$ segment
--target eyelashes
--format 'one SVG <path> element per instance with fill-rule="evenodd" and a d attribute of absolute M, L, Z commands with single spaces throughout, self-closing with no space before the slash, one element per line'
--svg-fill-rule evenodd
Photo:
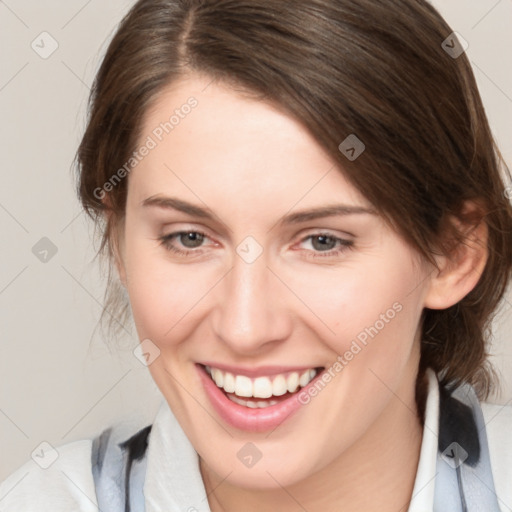
<path fill-rule="evenodd" d="M 299 242 L 300 245 L 309 240 L 312 248 L 304 250 L 306 258 L 333 258 L 340 256 L 348 250 L 354 249 L 354 241 L 337 237 L 328 232 L 314 233 L 302 238 Z M 204 232 L 193 230 L 186 231 L 179 231 L 164 235 L 158 238 L 161 244 L 167 251 L 183 257 L 191 257 L 198 256 L 204 252 L 202 243 L 210 238 Z M 322 246 L 334 246 L 327 250 L 322 250 Z M 181 247 L 177 246 L 178 241 Z"/>

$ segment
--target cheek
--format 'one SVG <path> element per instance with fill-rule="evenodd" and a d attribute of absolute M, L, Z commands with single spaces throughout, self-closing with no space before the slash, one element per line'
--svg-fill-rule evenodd
<path fill-rule="evenodd" d="M 393 361 L 398 365 L 406 360 L 409 355 L 418 326 L 422 309 L 422 288 L 418 284 L 421 279 L 409 252 L 395 249 L 386 258 L 382 258 L 374 264 L 361 267 L 346 268 L 327 274 L 315 274 L 302 278 L 302 283 L 296 282 L 297 290 L 302 286 L 301 297 L 307 297 L 306 305 L 314 314 L 318 326 L 318 318 L 329 329 L 321 328 L 326 334 L 323 341 L 338 355 L 345 355 L 351 366 L 360 370 L 374 364 L 378 367 Z"/>
<path fill-rule="evenodd" d="M 379 331 L 408 315 L 403 313 L 414 305 L 416 297 L 411 293 L 418 281 L 412 266 L 404 261 L 401 266 L 391 265 L 385 268 L 380 268 L 376 265 L 369 265 L 364 268 L 343 268 L 329 272 L 310 272 L 294 278 L 291 288 L 297 291 L 302 301 L 311 313 L 310 316 L 321 320 L 329 329 L 332 336 L 339 340 L 356 337 L 360 333 L 375 325 Z"/>
<path fill-rule="evenodd" d="M 205 312 L 205 308 L 208 302 L 206 298 L 218 279 L 213 268 L 201 268 L 192 264 L 178 265 L 170 261 L 161 247 L 152 247 L 147 244 L 128 243 L 126 254 L 127 287 L 134 320 L 140 340 L 149 338 L 163 350 L 184 340 L 199 323 Z"/>

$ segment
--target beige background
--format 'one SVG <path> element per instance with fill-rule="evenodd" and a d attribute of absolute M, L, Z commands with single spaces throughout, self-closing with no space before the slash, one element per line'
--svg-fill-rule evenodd
<path fill-rule="evenodd" d="M 129 417 L 142 426 L 150 421 L 160 400 L 159 394 L 146 369 L 131 353 L 137 343 L 136 336 L 125 335 L 122 349 L 108 351 L 96 326 L 102 307 L 103 281 L 97 265 L 93 260 L 92 229 L 81 212 L 74 193 L 72 160 L 83 129 L 87 96 L 106 41 L 132 2 L 127 0 L 65 0 L 0 0 L 0 26 L 2 57 L 0 73 L 0 138 L 2 142 L 0 202 L 1 255 L 0 274 L 0 326 L 2 353 L 0 360 L 0 480 L 30 458 L 30 454 L 45 440 L 55 446 L 80 438 L 89 437 L 116 420 Z M 468 51 L 494 133 L 510 166 L 512 162 L 512 61 L 511 0 L 435 0 L 435 4 L 451 25 L 469 44 Z M 503 395 L 492 400 L 502 404 L 512 400 L 512 298 L 510 294 L 496 320 L 496 337 L 493 349 L 495 365 L 503 374 Z M 56 254 L 47 253 L 48 262 L 41 262 L 31 250 L 45 236 L 56 247 Z M 51 56 L 44 55 L 54 44 L 59 46 Z"/>

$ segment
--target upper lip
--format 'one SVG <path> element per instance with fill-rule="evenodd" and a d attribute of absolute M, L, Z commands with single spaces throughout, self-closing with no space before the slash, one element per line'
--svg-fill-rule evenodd
<path fill-rule="evenodd" d="M 268 365 L 256 367 L 249 367 L 229 365 L 224 363 L 220 363 L 209 361 L 206 361 L 199 363 L 203 366 L 208 366 L 211 368 L 217 368 L 223 371 L 231 373 L 235 375 L 243 375 L 249 377 L 269 376 L 287 373 L 295 372 L 299 373 L 308 369 L 323 368 L 322 366 L 316 365 L 302 365 L 298 366 L 280 365 Z"/>

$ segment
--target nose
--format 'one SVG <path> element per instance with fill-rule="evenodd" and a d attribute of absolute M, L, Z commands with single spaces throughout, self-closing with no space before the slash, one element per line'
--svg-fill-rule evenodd
<path fill-rule="evenodd" d="M 217 287 L 216 306 L 212 316 L 214 332 L 220 341 L 229 346 L 232 351 L 241 355 L 252 355 L 259 354 L 288 338 L 292 327 L 292 318 L 287 308 L 284 286 L 267 266 L 267 261 L 263 254 L 254 262 L 248 263 L 235 254 L 232 269 Z"/>

